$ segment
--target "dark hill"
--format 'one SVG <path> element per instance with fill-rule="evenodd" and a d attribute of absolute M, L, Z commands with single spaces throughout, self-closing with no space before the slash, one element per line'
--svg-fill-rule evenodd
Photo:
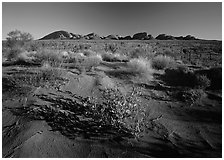
<path fill-rule="evenodd" d="M 64 31 L 56 31 L 54 32 L 49 34 L 40 39 L 40 40 L 44 40 L 57 39 L 70 39 L 71 37 L 71 36 L 68 32 Z"/>
<path fill-rule="evenodd" d="M 195 37 L 191 35 L 175 37 L 171 35 L 164 34 L 160 34 L 155 38 L 151 35 L 146 32 L 140 32 L 133 35 L 133 37 L 130 36 L 130 35 L 123 37 L 116 35 L 112 35 L 112 34 L 105 37 L 104 36 L 102 37 L 95 33 L 92 33 L 85 35 L 76 34 L 70 33 L 66 31 L 60 30 L 62 31 L 56 31 L 47 35 L 40 39 L 38 40 L 54 40 L 58 39 L 60 40 L 67 39 L 80 40 L 78 39 L 87 40 L 98 40 L 102 39 L 109 40 L 151 40 L 155 39 L 160 40 L 200 40 Z"/>

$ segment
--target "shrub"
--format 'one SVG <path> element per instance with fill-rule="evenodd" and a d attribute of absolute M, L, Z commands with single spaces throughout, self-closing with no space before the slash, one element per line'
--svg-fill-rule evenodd
<path fill-rule="evenodd" d="M 115 54 L 109 53 L 108 52 L 106 53 L 101 54 L 102 58 L 103 61 L 112 62 L 120 62 L 124 61 L 127 62 L 128 60 L 126 56 L 118 54 L 118 53 Z"/>
<path fill-rule="evenodd" d="M 18 56 L 21 55 L 19 54 L 25 51 L 22 47 L 18 46 L 15 46 L 9 50 L 8 49 L 8 53 L 6 53 L 6 57 L 8 61 L 14 61 L 18 60 Z"/>
<path fill-rule="evenodd" d="M 29 52 L 32 51 L 38 51 L 40 49 L 40 45 L 34 41 L 31 41 L 24 44 L 24 49 Z"/>
<path fill-rule="evenodd" d="M 176 57 L 176 54 L 170 50 L 165 50 L 163 54 L 163 55 L 168 56 L 174 58 Z"/>
<path fill-rule="evenodd" d="M 12 61 L 10 60 L 14 60 L 16 61 L 18 57 L 18 56 L 20 53 L 25 51 L 24 47 L 23 49 L 25 43 L 31 41 L 33 38 L 31 34 L 24 32 L 18 31 L 20 30 L 17 30 L 9 32 L 7 38 L 6 43 L 6 47 L 9 48 L 9 49 L 6 54 L 6 56 L 7 60 Z"/>
<path fill-rule="evenodd" d="M 42 49 L 38 51 L 35 55 L 35 57 L 37 62 L 42 64 L 46 62 L 47 62 L 53 67 L 57 67 L 61 66 L 61 65 L 63 61 L 62 55 L 59 54 L 52 50 L 44 49 Z"/>
<path fill-rule="evenodd" d="M 22 51 L 19 55 L 18 53 L 17 60 L 22 61 L 29 61 L 33 60 L 34 56 L 33 58 L 32 54 L 28 53 L 30 52 L 25 51 L 23 53 Z"/>
<path fill-rule="evenodd" d="M 102 61 L 102 59 L 101 55 L 97 54 L 87 57 L 83 55 L 77 54 L 75 55 L 71 58 L 67 59 L 66 62 L 71 63 L 73 64 L 69 65 L 69 66 L 77 69 L 82 73 L 86 72 L 84 71 L 89 71 L 93 69 L 93 68 L 98 66 Z"/>
<path fill-rule="evenodd" d="M 175 67 L 176 65 L 175 60 L 172 58 L 168 56 L 159 55 L 155 57 L 152 59 L 152 67 L 155 69 L 159 70 L 169 68 Z"/>
<path fill-rule="evenodd" d="M 200 75 L 206 75 L 211 82 L 210 87 L 208 88 L 216 90 L 218 89 L 218 90 L 222 89 L 222 68 L 220 67 L 217 68 L 217 67 L 208 69 L 201 70 L 197 70 L 196 73 Z"/>
<path fill-rule="evenodd" d="M 207 77 L 208 76 L 202 75 L 196 75 L 196 86 L 197 88 L 204 89 L 210 86 L 211 82 Z"/>
<path fill-rule="evenodd" d="M 118 53 L 115 53 L 114 56 L 114 60 L 118 62 L 127 62 L 128 61 L 128 57 L 126 55 L 122 55 Z"/>
<path fill-rule="evenodd" d="M 133 74 L 137 74 L 144 75 L 142 74 L 146 75 L 149 74 L 151 75 L 153 71 L 151 67 L 151 62 L 149 60 L 142 58 L 134 58 L 136 59 L 131 59 L 127 64 L 128 69 L 129 67 L 130 72 L 132 72 Z"/>
<path fill-rule="evenodd" d="M 52 67 L 48 65 L 45 65 L 40 68 L 36 69 L 28 70 L 26 72 L 22 72 L 18 74 L 16 74 L 9 78 L 13 79 L 14 85 L 15 86 L 14 89 L 21 88 L 22 90 L 25 86 L 25 89 L 28 85 L 30 88 L 43 86 L 44 87 L 48 86 L 48 87 L 52 86 L 56 86 L 56 84 L 60 82 L 62 83 L 64 81 L 62 77 L 62 71 L 56 68 L 52 68 Z"/>
<path fill-rule="evenodd" d="M 143 131 L 147 123 L 146 120 L 146 109 L 144 105 L 140 105 L 140 100 L 139 96 L 141 95 L 141 91 L 140 90 L 133 87 L 133 89 L 131 92 L 124 96 L 117 90 L 112 89 L 108 89 L 103 91 L 104 104 L 107 104 L 107 109 L 105 113 L 100 113 L 107 122 L 109 119 L 109 124 L 113 124 L 119 128 L 126 128 L 133 136 L 138 138 Z"/>
<path fill-rule="evenodd" d="M 22 47 L 25 43 L 26 42 L 33 40 L 33 38 L 31 34 L 30 33 L 22 32 L 18 30 L 14 30 L 16 31 L 12 31 L 8 33 L 7 41 L 6 43 L 9 48 L 15 48 L 13 47 L 18 46 Z"/>
<path fill-rule="evenodd" d="M 43 84 L 50 83 L 51 85 L 55 85 L 56 81 L 60 79 L 62 75 L 62 71 L 61 70 L 56 68 L 52 68 L 49 64 L 45 63 L 41 68 L 38 74 L 40 74 L 37 76 L 41 77 L 41 82 L 42 80 Z"/>
<path fill-rule="evenodd" d="M 85 70 L 89 70 L 89 71 L 95 67 L 99 66 L 99 65 L 102 61 L 102 57 L 99 55 L 93 55 L 95 56 L 86 57 L 81 65 L 83 65 L 85 69 Z"/>
<path fill-rule="evenodd" d="M 124 96 L 117 90 L 108 89 L 102 91 L 102 100 L 100 101 L 94 98 L 90 97 L 83 98 L 76 95 L 70 95 L 74 98 L 71 99 L 66 97 L 60 96 L 56 97 L 53 99 L 47 95 L 40 95 L 38 98 L 48 100 L 52 103 L 49 105 L 34 105 L 21 109 L 28 109 L 23 111 L 29 118 L 38 119 L 42 119 L 46 120 L 53 129 L 61 131 L 61 133 L 72 138 L 76 137 L 80 134 L 87 136 L 90 138 L 99 137 L 113 138 L 117 137 L 121 138 L 125 137 L 132 138 L 139 138 L 146 127 L 147 123 L 146 109 L 144 105 L 140 105 L 140 101 L 139 97 L 140 93 L 139 91 L 135 89 L 130 93 Z"/>
<path fill-rule="evenodd" d="M 135 58 L 146 57 L 147 54 L 145 50 L 144 49 L 139 47 L 140 48 L 135 48 L 134 50 L 130 51 L 129 55 L 130 57 L 131 58 Z"/>
<path fill-rule="evenodd" d="M 114 62 L 114 58 L 113 54 L 109 53 L 103 53 L 102 55 L 101 53 L 102 59 L 103 61 L 112 62 Z"/>
<path fill-rule="evenodd" d="M 210 80 L 204 75 L 200 75 L 195 73 L 195 72 L 183 69 L 184 68 L 178 67 L 180 68 L 172 69 L 167 69 L 166 68 L 165 73 L 163 77 L 163 80 L 170 85 L 175 86 L 180 86 L 194 88 L 199 88 L 204 89 L 210 86 Z"/>
<path fill-rule="evenodd" d="M 181 101 L 187 103 L 191 105 L 201 97 L 203 93 L 202 90 L 198 89 L 200 90 L 196 89 L 190 89 L 188 90 L 180 90 L 176 92 L 172 93 L 172 96 L 179 101 Z"/>
<path fill-rule="evenodd" d="M 153 69 L 151 68 L 151 64 L 149 60 L 142 58 L 138 59 L 131 59 L 131 60 L 121 67 L 115 70 L 108 71 L 106 72 L 112 76 L 120 78 L 130 78 L 130 76 L 136 77 L 137 76 L 142 78 L 146 78 L 146 80 L 150 80 L 152 77 Z"/>
<path fill-rule="evenodd" d="M 118 49 L 116 44 L 105 44 L 105 50 L 106 52 L 110 52 L 115 53 L 117 50 Z"/>
<path fill-rule="evenodd" d="M 81 53 L 83 53 L 83 55 L 88 57 L 91 56 L 95 56 L 96 54 L 97 53 L 91 50 L 85 50 Z"/>

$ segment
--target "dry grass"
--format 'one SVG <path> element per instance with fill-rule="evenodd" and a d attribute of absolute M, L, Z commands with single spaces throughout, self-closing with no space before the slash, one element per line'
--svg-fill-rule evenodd
<path fill-rule="evenodd" d="M 179 86 L 193 88 L 197 88 L 204 89 L 210 86 L 211 81 L 210 81 L 206 75 L 202 75 L 198 74 L 193 71 L 188 70 L 181 66 L 174 69 L 166 69 L 163 77 L 164 83 L 165 81 L 168 85 L 175 86 Z"/>
<path fill-rule="evenodd" d="M 127 78 L 127 76 L 143 78 L 147 80 L 150 80 L 152 77 L 153 69 L 151 68 L 151 64 L 150 60 L 142 58 L 134 58 L 136 59 L 132 59 L 128 62 L 127 62 L 125 66 L 123 65 L 121 65 L 121 67 L 114 70 L 108 72 L 110 75 L 121 78 Z"/>
<path fill-rule="evenodd" d="M 124 55 L 123 55 L 116 53 L 114 54 L 106 52 L 101 54 L 102 58 L 103 61 L 112 62 L 119 62 L 126 61 L 129 59 Z"/>
<path fill-rule="evenodd" d="M 63 62 L 63 60 L 62 56 L 59 52 L 52 50 L 46 49 L 42 49 L 40 50 L 35 54 L 35 58 L 37 62 L 42 64 L 46 62 L 47 62 L 51 65 L 49 66 L 56 67 L 60 67 Z"/>
<path fill-rule="evenodd" d="M 152 67 L 155 69 L 160 70 L 168 68 L 174 68 L 176 65 L 176 63 L 174 59 L 168 56 L 163 55 L 159 55 L 155 57 L 152 59 Z"/>
<path fill-rule="evenodd" d="M 130 72 L 133 72 L 135 74 L 152 74 L 153 70 L 151 67 L 151 63 L 150 60 L 149 60 L 142 58 L 133 58 L 135 59 L 131 59 L 130 62 L 127 63 L 128 69 L 129 67 Z"/>
<path fill-rule="evenodd" d="M 69 66 L 70 68 L 74 68 L 78 69 L 81 73 L 86 73 L 84 72 L 89 71 L 98 66 L 99 66 L 102 61 L 102 59 L 101 55 L 97 54 L 93 54 L 86 56 L 82 53 L 77 53 L 75 54 L 70 58 L 66 60 L 67 64 L 65 64 L 65 66 Z"/>

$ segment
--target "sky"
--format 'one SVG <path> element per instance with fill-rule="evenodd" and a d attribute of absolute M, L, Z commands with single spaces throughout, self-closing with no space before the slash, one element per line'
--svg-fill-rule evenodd
<path fill-rule="evenodd" d="M 221 2 L 159 2 L 109 2 L 61 2 L 2 2 L 2 39 L 6 38 L 8 33 L 16 29 L 25 32 L 31 33 L 36 40 L 48 34 L 59 30 L 63 30 L 77 34 L 85 35 L 93 32 L 98 34 L 101 36 L 106 36 L 110 34 L 115 34 L 123 36 L 130 35 L 140 32 L 147 32 L 155 37 L 162 33 L 175 36 L 181 36 L 192 35 L 198 38 L 212 40 L 222 40 L 222 6 Z"/>

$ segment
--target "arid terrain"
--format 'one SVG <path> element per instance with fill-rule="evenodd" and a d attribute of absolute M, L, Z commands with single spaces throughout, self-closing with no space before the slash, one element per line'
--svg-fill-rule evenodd
<path fill-rule="evenodd" d="M 196 40 L 154 40 L 41 40 L 31 41 L 19 48 L 8 48 L 3 41 L 2 84 L 2 157 L 25 158 L 25 157 L 40 158 L 60 157 L 67 158 L 71 157 L 88 158 L 117 158 L 180 157 L 184 158 L 199 157 L 205 158 L 210 157 L 222 157 L 222 41 Z"/>

